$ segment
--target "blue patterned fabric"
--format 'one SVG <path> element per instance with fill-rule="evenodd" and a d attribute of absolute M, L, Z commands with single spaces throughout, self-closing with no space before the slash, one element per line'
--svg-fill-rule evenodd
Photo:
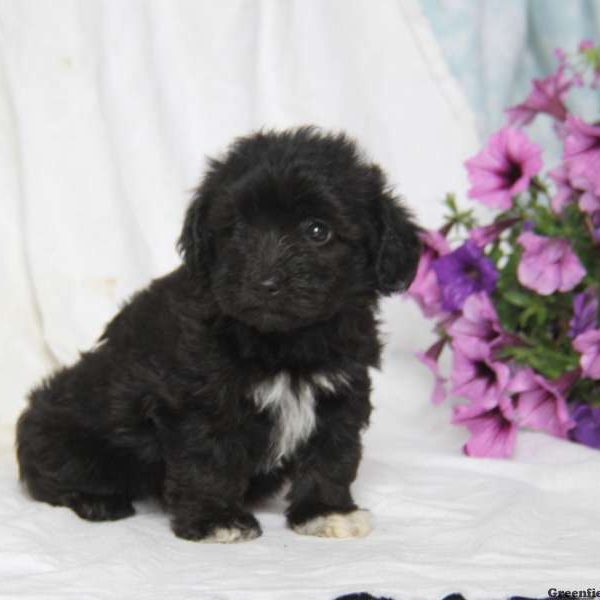
<path fill-rule="evenodd" d="M 555 68 L 554 49 L 560 47 L 568 51 L 575 51 L 581 38 L 600 39 L 600 0 L 549 1 L 545 0 L 421 0 L 421 6 L 429 21 L 453 74 L 460 82 L 476 114 L 480 133 L 485 137 L 504 123 L 504 108 L 524 99 L 530 88 L 532 78 L 544 76 Z M 584 115 L 598 115 L 600 101 L 598 95 L 578 98 L 575 104 L 578 112 Z"/>
<path fill-rule="evenodd" d="M 365 592 L 361 593 L 350 594 L 334 599 L 337 600 L 402 600 L 399 598 L 395 599 L 386 597 L 377 597 Z M 463 594 L 454 593 L 443 598 L 442 600 L 469 600 L 462 595 Z M 534 598 L 518 596 L 512 596 L 506 599 L 509 600 L 550 600 L 550 598 Z"/>

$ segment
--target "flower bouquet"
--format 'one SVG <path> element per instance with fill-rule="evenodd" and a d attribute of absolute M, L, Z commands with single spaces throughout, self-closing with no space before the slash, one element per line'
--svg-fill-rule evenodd
<path fill-rule="evenodd" d="M 600 81 L 600 47 L 584 41 L 573 58 L 558 50 L 558 70 L 545 79 L 534 80 L 531 93 L 522 103 L 507 110 L 508 124 L 491 137 L 483 151 L 465 163 L 472 184 L 468 196 L 499 212 L 490 224 L 478 225 L 472 211 L 459 209 L 453 196 L 446 198 L 448 214 L 441 230 L 422 232 L 424 250 L 410 294 L 428 318 L 436 319 L 437 341 L 419 357 L 434 373 L 433 403 L 440 403 L 451 393 L 468 401 L 454 407 L 453 423 L 466 426 L 471 434 L 463 450 L 470 456 L 511 457 L 519 429 L 539 430 L 600 449 L 600 327 L 598 319 L 600 276 L 600 125 L 588 122 L 568 111 L 568 95 L 575 87 L 596 90 Z M 542 114 L 553 120 L 553 129 L 562 145 L 564 157 L 545 177 L 541 149 L 522 129 Z M 444 375 L 438 358 L 447 348 L 453 356 L 451 372 Z"/>

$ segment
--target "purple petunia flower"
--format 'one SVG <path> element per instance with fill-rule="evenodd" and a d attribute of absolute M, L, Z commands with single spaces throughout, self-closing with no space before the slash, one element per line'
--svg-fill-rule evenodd
<path fill-rule="evenodd" d="M 573 84 L 573 79 L 567 76 L 565 65 L 561 65 L 556 73 L 545 78 L 533 80 L 533 89 L 525 101 L 507 110 L 510 125 L 517 126 L 524 126 L 530 123 L 539 113 L 546 113 L 560 121 L 564 121 L 568 113 L 564 103 L 566 94 Z"/>
<path fill-rule="evenodd" d="M 504 395 L 496 402 L 487 402 L 455 406 L 452 423 L 466 426 L 471 431 L 471 436 L 463 448 L 466 455 L 479 457 L 508 458 L 513 454 L 518 426 L 513 420 L 514 412 L 510 400 Z"/>
<path fill-rule="evenodd" d="M 590 215 L 590 224 L 592 232 L 593 239 L 598 243 L 600 243 L 600 210 Z"/>
<path fill-rule="evenodd" d="M 569 336 L 573 338 L 591 329 L 596 329 L 598 322 L 598 311 L 599 305 L 597 292 L 590 289 L 575 295 L 573 301 L 573 316 L 569 324 L 570 325 Z"/>
<path fill-rule="evenodd" d="M 533 232 L 535 229 L 535 222 L 531 220 L 525 220 L 523 223 L 523 231 L 528 232 Z"/>
<path fill-rule="evenodd" d="M 524 286 L 542 295 L 548 295 L 558 291 L 567 292 L 573 289 L 585 276 L 586 271 L 567 240 L 536 235 L 531 232 L 524 232 L 519 236 L 518 241 L 525 250 L 521 258 L 517 272 L 520 283 Z"/>
<path fill-rule="evenodd" d="M 436 274 L 432 269 L 432 263 L 441 256 L 450 252 L 450 247 L 445 237 L 439 231 L 424 231 L 421 236 L 423 248 L 415 277 L 407 292 L 418 304 L 426 317 L 434 316 L 441 312 L 442 308 L 442 300 L 441 291 Z"/>
<path fill-rule="evenodd" d="M 434 404 L 439 404 L 444 401 L 447 396 L 446 387 L 446 378 L 441 375 L 439 367 L 439 358 L 446 343 L 446 339 L 441 339 L 435 343 L 424 353 L 417 353 L 417 357 L 432 371 L 435 379 L 434 384 L 434 388 L 432 393 L 431 400 Z"/>
<path fill-rule="evenodd" d="M 571 411 L 571 416 L 575 423 L 574 427 L 570 432 L 570 438 L 579 443 L 598 449 L 600 449 L 600 407 L 593 407 L 588 404 L 581 403 L 574 406 Z"/>
<path fill-rule="evenodd" d="M 474 157 L 465 162 L 472 186 L 469 192 L 469 196 L 478 200 L 490 207 L 506 210 L 512 206 L 512 199 L 517 195 L 527 189 L 531 180 L 540 170 L 542 166 L 541 149 L 528 138 L 525 133 L 518 129 L 504 128 L 491 137 L 487 147 Z"/>
<path fill-rule="evenodd" d="M 567 379 L 550 381 L 530 368 L 524 368 L 514 374 L 508 386 L 513 404 L 515 420 L 520 426 L 547 432 L 557 437 L 566 438 L 569 430 L 574 426 L 574 422 L 570 418 L 565 397 Z"/>
<path fill-rule="evenodd" d="M 482 251 L 475 242 L 469 240 L 456 250 L 433 261 L 432 267 L 436 274 L 441 290 L 443 308 L 450 311 L 460 310 L 468 296 L 479 291 L 494 292 L 499 274 L 494 264 Z"/>
<path fill-rule="evenodd" d="M 600 379 L 600 329 L 592 329 L 578 335 L 573 341 L 573 346 L 577 351 L 581 353 L 580 364 L 583 376 L 593 379 Z"/>
<path fill-rule="evenodd" d="M 569 116 L 565 124 L 564 157 L 569 165 L 571 180 L 583 180 L 589 182 L 588 188 L 596 195 L 600 195 L 600 126 L 591 125 L 576 117 Z"/>

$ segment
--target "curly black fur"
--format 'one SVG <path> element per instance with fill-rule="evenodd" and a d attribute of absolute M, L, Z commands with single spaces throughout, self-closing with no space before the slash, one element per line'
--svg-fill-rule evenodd
<path fill-rule="evenodd" d="M 261 534 L 259 524 L 248 510 L 248 503 L 275 492 L 285 480 L 291 481 L 287 518 L 291 526 L 331 512 L 345 513 L 356 509 L 349 491 L 361 456 L 360 431 L 367 425 L 371 409 L 368 367 L 378 365 L 380 352 L 375 315 L 378 297 L 407 287 L 414 274 L 420 251 L 416 228 L 407 210 L 389 193 L 381 170 L 360 157 L 353 142 L 343 135 L 326 135 L 310 127 L 290 131 L 261 133 L 237 140 L 220 160 L 213 160 L 188 209 L 179 244 L 185 264 L 135 295 L 108 325 L 96 346 L 73 365 L 56 373 L 30 393 L 29 406 L 18 421 L 17 450 L 21 476 L 34 499 L 72 508 L 81 517 L 92 520 L 118 519 L 133 514 L 132 500 L 157 495 L 171 515 L 175 534 L 195 541 L 211 535 L 217 527 L 237 527 L 246 540 Z M 314 424 L 283 457 L 273 454 L 286 419 L 283 404 L 270 411 L 256 401 L 258 387 L 283 375 L 294 402 L 314 401 Z"/>

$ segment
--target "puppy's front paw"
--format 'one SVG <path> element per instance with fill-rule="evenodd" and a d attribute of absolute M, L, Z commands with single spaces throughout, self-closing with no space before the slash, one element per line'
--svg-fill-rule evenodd
<path fill-rule="evenodd" d="M 232 526 L 230 527 L 215 527 L 209 535 L 199 540 L 204 543 L 233 543 L 255 539 L 261 535 L 260 528 L 243 528 L 236 526 Z"/>
<path fill-rule="evenodd" d="M 209 543 L 233 543 L 252 540 L 259 537 L 262 533 L 259 523 L 251 513 L 244 513 L 229 517 L 216 519 L 202 518 L 193 518 L 193 519 L 177 517 L 173 520 L 172 529 L 178 537 L 188 540 Z"/>
<path fill-rule="evenodd" d="M 326 515 L 315 517 L 302 523 L 292 525 L 294 531 L 303 535 L 309 535 L 321 537 L 338 538 L 358 538 L 367 536 L 372 530 L 372 521 L 370 512 L 366 510 L 356 510 L 345 514 L 339 513 L 333 513 Z"/>

